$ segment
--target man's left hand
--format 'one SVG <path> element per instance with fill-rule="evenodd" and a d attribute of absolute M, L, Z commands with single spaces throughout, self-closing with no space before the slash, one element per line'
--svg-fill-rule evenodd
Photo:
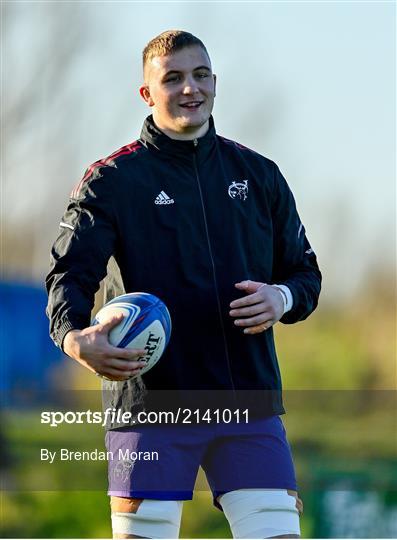
<path fill-rule="evenodd" d="M 236 317 L 234 324 L 237 326 L 242 327 L 245 334 L 257 334 L 265 331 L 276 323 L 284 315 L 284 305 L 282 297 L 279 291 L 274 287 L 264 283 L 247 280 L 235 284 L 236 288 L 246 293 L 247 295 L 230 303 L 231 310 L 229 313 L 232 317 Z"/>

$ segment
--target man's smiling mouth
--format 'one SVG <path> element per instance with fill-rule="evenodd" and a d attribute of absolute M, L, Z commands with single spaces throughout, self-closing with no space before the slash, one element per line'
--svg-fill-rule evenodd
<path fill-rule="evenodd" d="M 202 101 L 192 101 L 185 103 L 179 105 L 183 108 L 190 109 L 196 109 L 204 102 Z"/>

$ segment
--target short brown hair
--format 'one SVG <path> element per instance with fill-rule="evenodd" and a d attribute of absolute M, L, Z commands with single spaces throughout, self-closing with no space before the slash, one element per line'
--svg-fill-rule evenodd
<path fill-rule="evenodd" d="M 162 57 L 189 46 L 199 46 L 204 50 L 209 58 L 208 52 L 205 46 L 201 40 L 189 32 L 178 30 L 167 30 L 154 38 L 147 44 L 143 51 L 143 70 L 148 62 L 153 58 L 158 56 Z"/>

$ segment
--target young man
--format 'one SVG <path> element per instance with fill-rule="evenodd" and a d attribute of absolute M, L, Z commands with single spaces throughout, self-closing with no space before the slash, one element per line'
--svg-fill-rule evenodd
<path fill-rule="evenodd" d="M 212 115 L 216 83 L 207 49 L 197 37 L 183 31 L 167 31 L 150 41 L 143 52 L 144 82 L 139 92 L 153 113 L 145 121 L 140 139 L 91 166 L 71 196 L 52 255 L 52 267 L 47 279 L 51 336 L 67 354 L 103 378 L 113 403 L 125 410 L 136 409 L 138 392 L 145 408 L 155 391 L 169 391 L 186 403 L 196 404 L 201 398 L 209 402 L 248 406 L 250 419 L 223 423 L 214 415 L 210 424 L 160 426 L 145 425 L 119 429 L 113 424 L 107 435 L 108 450 L 158 450 L 159 461 L 150 465 L 122 459 L 108 465 L 114 537 L 177 538 L 183 500 L 190 499 L 200 463 L 206 472 L 216 505 L 224 511 L 235 538 L 299 537 L 299 508 L 293 464 L 283 425 L 278 415 L 283 414 L 280 374 L 274 347 L 272 327 L 276 322 L 293 323 L 306 318 L 316 307 L 320 290 L 321 274 L 299 218 L 291 192 L 276 165 L 267 158 L 216 134 Z M 143 364 L 137 360 L 144 351 L 121 350 L 108 344 L 108 332 L 120 319 L 112 319 L 106 324 L 88 327 L 95 294 L 111 256 L 117 260 L 125 291 L 141 290 L 158 295 L 169 308 L 174 326 L 170 343 L 161 361 L 142 377 L 137 376 Z"/>

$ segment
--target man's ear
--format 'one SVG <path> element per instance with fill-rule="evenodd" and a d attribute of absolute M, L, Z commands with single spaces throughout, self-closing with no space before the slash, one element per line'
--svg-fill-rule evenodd
<path fill-rule="evenodd" d="M 151 96 L 150 91 L 148 85 L 144 84 L 139 88 L 139 92 L 144 101 L 146 102 L 148 106 L 152 107 L 154 104 L 154 102 Z"/>
<path fill-rule="evenodd" d="M 217 78 L 216 74 L 213 74 L 214 88 L 214 96 L 216 96 L 216 84 Z"/>

